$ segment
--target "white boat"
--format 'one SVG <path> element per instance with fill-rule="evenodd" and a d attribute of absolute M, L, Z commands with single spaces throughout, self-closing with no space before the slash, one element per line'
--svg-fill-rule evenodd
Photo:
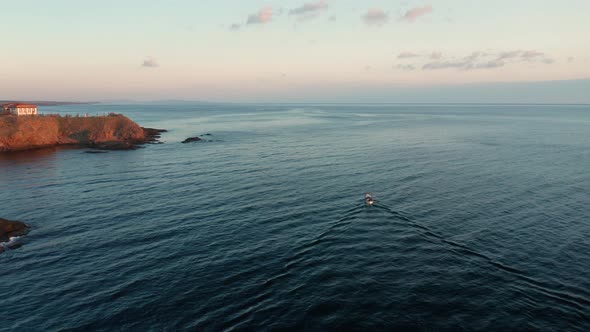
<path fill-rule="evenodd" d="M 375 201 L 375 200 L 372 193 L 365 193 L 365 200 L 366 204 L 370 206 L 374 205 Z"/>

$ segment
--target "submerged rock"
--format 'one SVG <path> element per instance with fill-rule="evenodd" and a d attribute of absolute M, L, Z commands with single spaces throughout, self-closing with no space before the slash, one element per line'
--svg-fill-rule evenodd
<path fill-rule="evenodd" d="M 181 142 L 184 143 L 188 143 L 202 141 L 202 139 L 198 137 L 190 137 Z"/>
<path fill-rule="evenodd" d="M 4 219 L 0 218 L 0 253 L 4 251 L 6 247 L 10 249 L 17 247 L 19 245 L 16 243 L 12 243 L 11 238 L 25 235 L 30 231 L 30 227 L 24 223 L 19 221 L 11 221 Z"/>
<path fill-rule="evenodd" d="M 106 142 L 96 143 L 89 146 L 91 148 L 99 150 L 134 150 L 139 148 L 140 147 L 136 144 L 129 142 L 109 141 L 111 142 Z"/>

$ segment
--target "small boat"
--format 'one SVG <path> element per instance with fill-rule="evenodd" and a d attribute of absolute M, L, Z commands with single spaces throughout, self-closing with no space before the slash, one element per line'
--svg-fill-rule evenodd
<path fill-rule="evenodd" d="M 374 205 L 375 201 L 375 200 L 372 193 L 365 193 L 365 203 L 369 206 L 370 206 Z"/>

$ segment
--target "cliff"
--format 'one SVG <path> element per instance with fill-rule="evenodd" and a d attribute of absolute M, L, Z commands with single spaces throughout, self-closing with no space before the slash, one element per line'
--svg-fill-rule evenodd
<path fill-rule="evenodd" d="M 155 141 L 161 130 L 143 128 L 125 116 L 118 114 L 111 114 L 107 116 L 85 117 L 74 117 L 54 115 L 24 116 L 0 116 L 0 152 L 18 151 L 62 145 L 75 145 L 85 147 L 112 149 L 132 149 L 141 144 Z"/>

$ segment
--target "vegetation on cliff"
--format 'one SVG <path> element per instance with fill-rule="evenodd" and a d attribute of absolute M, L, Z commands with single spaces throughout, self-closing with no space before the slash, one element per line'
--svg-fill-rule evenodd
<path fill-rule="evenodd" d="M 159 136 L 161 130 L 143 128 L 125 116 L 112 113 L 106 116 L 84 117 L 78 117 L 54 115 L 24 116 L 0 116 L 0 152 L 18 151 L 62 145 L 75 145 L 87 147 L 110 149 L 131 149 L 136 147 L 137 145 L 155 141 Z"/>

